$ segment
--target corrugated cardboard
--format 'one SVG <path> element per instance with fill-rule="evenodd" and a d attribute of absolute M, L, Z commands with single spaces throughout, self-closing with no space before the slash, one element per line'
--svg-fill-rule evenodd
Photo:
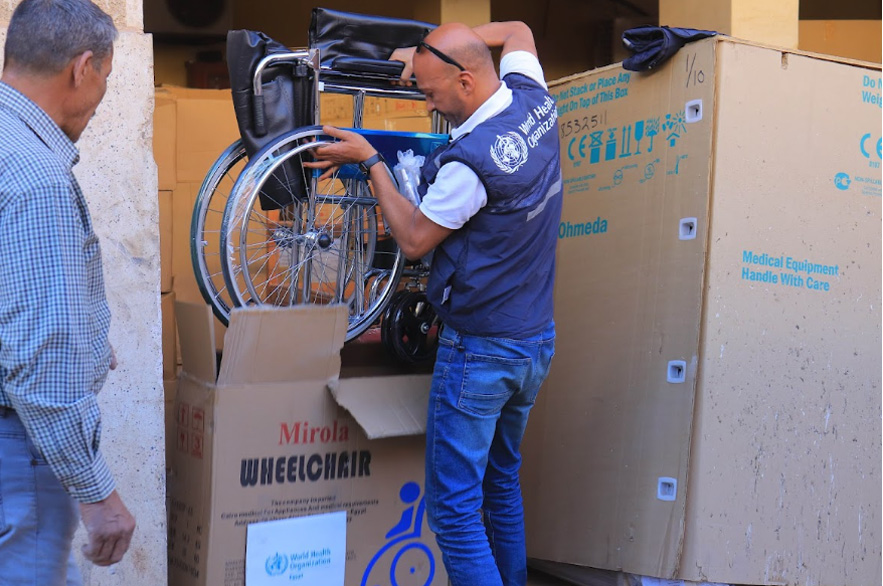
<path fill-rule="evenodd" d="M 225 149 L 239 137 L 230 90 L 210 90 L 162 86 L 155 89 L 154 138 L 154 156 L 158 167 L 160 190 L 171 192 L 171 214 L 164 214 L 162 192 L 160 228 L 161 235 L 172 235 L 162 245 L 171 247 L 168 263 L 163 259 L 163 291 L 174 289 L 180 301 L 201 302 L 203 298 L 195 278 L 191 254 L 191 224 L 195 202 L 201 185 L 211 166 Z M 222 347 L 224 327 L 216 320 L 218 347 Z"/>
<path fill-rule="evenodd" d="M 880 583 L 881 243 L 880 68 L 751 45 L 727 37 L 691 43 L 653 73 L 633 73 L 615 65 L 550 84 L 558 106 L 565 188 L 556 283 L 557 354 L 525 437 L 523 474 L 529 556 L 540 560 L 697 582 L 841 586 Z"/>
<path fill-rule="evenodd" d="M 164 393 L 164 413 L 165 429 L 170 430 L 174 429 L 175 417 L 175 407 L 174 403 L 177 389 L 177 379 L 168 379 L 163 381 Z M 175 448 L 175 434 L 165 433 L 166 461 L 166 469 L 170 464 L 170 457 Z"/>
<path fill-rule="evenodd" d="M 177 312 L 183 349 L 184 367 L 176 397 L 175 447 L 169 458 L 169 564 L 171 586 L 243 585 L 246 533 L 248 523 L 343 510 L 347 511 L 347 554 L 345 586 L 375 585 L 391 582 L 442 585 L 447 583 L 442 561 L 426 522 L 423 504 L 424 448 L 423 429 L 401 424 L 403 405 L 411 405 L 425 416 L 430 377 L 391 376 L 338 381 L 339 355 L 348 322 L 345 306 L 258 307 L 233 311 L 217 382 L 211 310 L 206 306 L 178 302 Z M 333 398 L 328 386 L 363 395 L 367 403 L 348 402 L 345 409 Z M 368 408 L 368 419 L 385 431 L 385 439 L 369 439 L 358 422 Z M 389 418 L 384 421 L 376 407 L 389 403 Z"/>
<path fill-rule="evenodd" d="M 164 190 L 160 190 L 158 195 L 159 209 L 160 247 L 161 282 L 160 292 L 165 293 L 172 291 L 173 281 L 172 261 L 173 247 L 173 214 L 172 191 Z"/>
<path fill-rule="evenodd" d="M 155 93 L 155 101 L 153 125 L 153 150 L 158 172 L 158 190 L 169 191 L 174 189 L 177 180 L 175 143 L 176 137 L 176 115 L 175 98 L 167 91 L 158 89 Z"/>
<path fill-rule="evenodd" d="M 216 348 L 214 344 L 214 323 L 211 318 L 212 314 L 210 306 L 180 301 L 175 304 L 176 312 L 176 321 L 181 334 L 181 352 L 183 371 L 200 381 L 216 381 L 218 372 Z M 178 309 L 184 307 L 184 312 Z"/>
<path fill-rule="evenodd" d="M 328 387 L 337 403 L 350 412 L 362 428 L 369 439 L 374 439 L 424 433 L 426 426 L 427 397 L 422 393 L 402 393 L 398 387 L 389 385 L 387 377 L 361 377 L 355 378 L 341 379 Z M 396 377 L 404 387 L 419 387 L 426 384 L 426 375 L 404 375 Z"/>
<path fill-rule="evenodd" d="M 239 137 L 230 91 L 161 86 L 155 89 L 154 132 L 154 157 L 157 163 L 160 190 L 175 190 L 178 183 L 186 182 L 201 183 L 211 165 L 225 148 Z"/>
<path fill-rule="evenodd" d="M 171 227 L 173 247 L 172 256 L 172 269 L 174 280 L 174 289 L 178 295 L 179 300 L 191 302 L 198 302 L 203 300 L 194 271 L 191 253 L 191 222 L 196 199 L 200 186 L 194 183 L 182 182 L 177 184 L 172 197 L 172 223 Z"/>
<path fill-rule="evenodd" d="M 175 380 L 178 374 L 177 369 L 178 364 L 177 357 L 177 336 L 174 309 L 175 309 L 175 292 L 161 293 L 162 335 L 162 345 L 163 375 L 163 380 Z"/>
<path fill-rule="evenodd" d="M 230 90 L 189 90 L 177 97 L 176 154 L 177 178 L 178 182 L 189 182 L 201 184 L 211 166 L 226 147 L 239 138 L 239 133 L 233 108 Z"/>

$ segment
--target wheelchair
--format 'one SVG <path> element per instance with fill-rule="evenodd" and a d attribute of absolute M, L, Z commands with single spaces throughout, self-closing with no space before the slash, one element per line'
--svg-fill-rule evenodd
<path fill-rule="evenodd" d="M 380 320 L 382 341 L 395 359 L 406 364 L 424 361 L 434 357 L 436 318 L 424 295 L 428 265 L 406 261 L 392 237 L 367 178 L 354 164 L 341 166 L 328 178 L 320 179 L 321 172 L 304 166 L 315 149 L 334 140 L 321 132 L 320 95 L 324 93 L 350 95 L 353 107 L 352 130 L 363 134 L 386 159 L 388 169 L 404 151 L 425 157 L 449 140 L 444 123 L 433 113 L 430 133 L 363 129 L 364 108 L 367 97 L 424 100 L 420 91 L 399 84 L 403 63 L 387 60 L 395 47 L 416 45 L 434 25 L 412 21 L 355 14 L 316 8 L 312 12 L 308 49 L 293 51 L 254 31 L 229 31 L 228 56 L 235 110 L 242 138 L 229 146 L 210 168 L 197 195 L 191 225 L 191 257 L 198 285 L 219 320 L 226 325 L 233 308 L 252 305 L 347 304 L 350 313 L 345 341 L 352 341 Z"/>

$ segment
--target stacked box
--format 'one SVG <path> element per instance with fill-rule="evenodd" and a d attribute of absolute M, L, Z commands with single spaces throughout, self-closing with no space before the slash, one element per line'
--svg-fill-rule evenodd
<path fill-rule="evenodd" d="M 244 586 L 247 572 L 257 572 L 270 584 L 319 584 L 323 565 L 345 563 L 345 580 L 340 586 L 372 586 L 391 583 L 442 586 L 448 582 L 443 563 L 425 514 L 424 493 L 425 421 L 430 383 L 429 374 L 359 376 L 340 379 L 340 352 L 348 322 L 346 305 L 306 305 L 284 308 L 262 306 L 233 311 L 221 363 L 217 362 L 209 306 L 178 302 L 176 308 L 184 361 L 176 396 L 169 461 L 169 585 L 174 586 Z M 301 555 L 282 539 L 272 544 L 275 554 L 254 568 L 247 567 L 247 534 L 253 523 L 345 511 L 346 515 L 345 547 L 318 553 L 315 565 L 303 568 Z"/>
<path fill-rule="evenodd" d="M 881 153 L 880 66 L 770 48 L 721 37 L 688 44 L 660 68 L 648 73 L 627 72 L 619 64 L 551 83 L 559 111 L 565 204 L 559 234 L 556 292 L 557 353 L 525 438 L 523 479 L 530 558 L 662 578 L 729 583 L 841 586 L 880 583 L 881 463 Z"/>

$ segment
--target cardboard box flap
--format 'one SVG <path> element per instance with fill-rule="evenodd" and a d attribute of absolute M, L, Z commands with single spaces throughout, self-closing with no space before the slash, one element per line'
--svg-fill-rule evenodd
<path fill-rule="evenodd" d="M 183 370 L 198 379 L 214 383 L 216 379 L 217 363 L 214 340 L 214 326 L 211 308 L 207 305 L 182 301 L 175 301 L 175 316 L 181 351 Z"/>
<path fill-rule="evenodd" d="M 363 429 L 369 439 L 425 434 L 428 402 L 431 377 L 427 375 L 408 375 L 392 377 L 375 377 L 340 379 L 329 385 L 331 393 L 337 403 L 348 411 Z"/>
<path fill-rule="evenodd" d="M 340 369 L 340 354 L 348 324 L 348 312 L 346 304 L 329 305 L 303 305 L 291 307 L 260 306 L 234 309 L 224 340 L 224 352 L 217 385 L 269 382 L 284 382 L 308 380 L 329 380 L 337 377 Z"/>

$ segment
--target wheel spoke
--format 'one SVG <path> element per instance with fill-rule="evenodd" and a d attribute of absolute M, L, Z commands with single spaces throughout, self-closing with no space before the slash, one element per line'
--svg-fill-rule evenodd
<path fill-rule="evenodd" d="M 302 142 L 317 136 L 318 132 L 311 130 L 290 133 L 279 138 L 274 146 L 253 163 L 231 193 L 223 218 L 220 239 L 225 251 L 220 257 L 228 290 L 236 303 L 248 302 L 288 305 L 296 302 L 322 304 L 345 302 L 350 307 L 350 324 L 347 331 L 347 341 L 359 334 L 378 318 L 396 287 L 403 265 L 401 254 L 394 245 L 378 253 L 377 245 L 381 218 L 367 182 L 363 179 L 350 179 L 356 175 L 339 167 L 331 177 L 320 182 L 316 173 L 301 164 L 321 142 Z M 293 203 L 278 210 L 262 210 L 259 193 L 278 195 L 284 188 L 293 198 Z"/>

